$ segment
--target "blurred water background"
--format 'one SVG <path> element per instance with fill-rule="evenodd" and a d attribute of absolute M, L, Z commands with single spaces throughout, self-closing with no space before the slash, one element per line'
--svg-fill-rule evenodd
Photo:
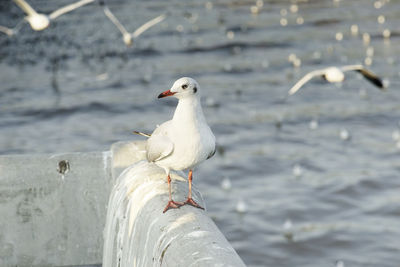
<path fill-rule="evenodd" d="M 132 31 L 146 21 L 162 13 L 168 12 L 167 19 L 144 34 L 129 48 L 125 47 L 119 32 L 104 15 L 97 2 L 54 20 L 49 29 L 36 33 L 26 24 L 15 37 L 0 36 L 0 154 L 21 154 L 108 150 L 114 141 L 142 139 L 131 134 L 132 130 L 151 132 L 155 126 L 170 118 L 176 104 L 175 99 L 157 100 L 156 95 L 170 87 L 177 77 L 188 76 L 195 78 L 202 86 L 202 100 L 207 119 L 217 138 L 219 146 L 217 155 L 198 168 L 194 181 L 206 200 L 208 212 L 248 266 L 399 266 L 400 262 L 400 90 L 400 1 L 341 0 L 275 1 L 226 0 L 213 2 L 199 1 L 134 1 L 118 0 L 107 2 L 110 8 L 126 27 Z M 317 79 L 309 83 L 294 96 L 285 98 L 290 87 L 308 71 L 322 67 L 362 63 L 389 82 L 387 92 L 380 91 L 356 73 L 347 73 L 347 78 L 342 85 L 327 84 Z M 0 1 L 0 25 L 13 27 L 24 15 L 12 1 Z M 31 0 L 31 5 L 45 14 L 72 1 Z"/>

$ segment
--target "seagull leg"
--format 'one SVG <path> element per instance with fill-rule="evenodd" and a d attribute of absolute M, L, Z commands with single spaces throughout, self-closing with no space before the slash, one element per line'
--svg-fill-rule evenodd
<path fill-rule="evenodd" d="M 169 201 L 166 207 L 164 208 L 163 213 L 165 213 L 168 209 L 173 208 L 178 208 L 183 205 L 185 204 L 181 202 L 177 202 L 172 200 L 171 183 L 171 179 L 169 173 L 167 178 L 169 193 Z"/>
<path fill-rule="evenodd" d="M 189 191 L 187 199 L 184 203 L 184 205 L 188 204 L 193 206 L 204 210 L 205 209 L 198 204 L 192 199 L 192 170 L 190 170 L 189 173 L 188 177 L 189 183 Z"/>

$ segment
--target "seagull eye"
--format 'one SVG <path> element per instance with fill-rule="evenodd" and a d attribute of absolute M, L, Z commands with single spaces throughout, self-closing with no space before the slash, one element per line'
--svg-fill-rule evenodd
<path fill-rule="evenodd" d="M 186 90 L 185 89 L 189 86 L 186 84 L 185 84 L 183 86 L 182 84 L 182 89 Z"/>

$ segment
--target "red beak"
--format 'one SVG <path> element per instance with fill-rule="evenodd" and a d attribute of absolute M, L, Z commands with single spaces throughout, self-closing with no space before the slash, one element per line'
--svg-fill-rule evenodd
<path fill-rule="evenodd" d="M 174 92 L 170 92 L 172 91 L 168 90 L 166 91 L 165 91 L 160 94 L 159 94 L 158 98 L 161 98 L 174 95 L 176 93 Z"/>

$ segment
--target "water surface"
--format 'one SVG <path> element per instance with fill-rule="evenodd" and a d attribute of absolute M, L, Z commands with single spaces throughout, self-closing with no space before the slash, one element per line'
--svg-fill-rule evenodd
<path fill-rule="evenodd" d="M 203 192 L 209 213 L 248 266 L 334 266 L 339 259 L 347 266 L 398 266 L 400 261 L 400 209 L 399 150 L 391 134 L 400 128 L 400 60 L 400 3 L 396 1 L 299 1 L 296 13 L 291 1 L 265 1 L 256 16 L 250 12 L 256 1 L 218 1 L 208 5 L 206 1 L 119 1 L 109 1 L 109 6 L 127 27 L 133 30 L 147 20 L 167 10 L 169 15 L 166 21 L 148 31 L 130 48 L 125 47 L 118 31 L 104 16 L 99 6 L 91 5 L 59 18 L 44 32 L 33 32 L 26 24 L 17 36 L 10 38 L 0 34 L 0 154 L 13 154 L 99 151 L 108 150 L 113 141 L 141 139 L 131 134 L 132 129 L 151 132 L 156 125 L 170 118 L 177 101 L 173 99 L 158 100 L 156 96 L 171 86 L 174 80 L 182 76 L 191 76 L 200 82 L 206 117 L 218 140 L 219 149 L 216 156 L 199 167 L 194 176 L 195 185 Z M 290 99 L 284 98 L 292 85 L 308 71 L 325 66 L 363 63 L 373 47 L 371 69 L 391 83 L 386 93 L 379 91 L 356 73 L 348 73 L 346 81 L 341 85 L 326 84 L 318 79 L 308 84 Z M 0 7 L 0 25 L 11 26 L 16 24 L 23 14 L 13 2 L 1 2 Z M 49 12 L 69 1 L 39 1 L 30 1 L 40 11 Z M 301 61 L 301 66 L 296 68 L 287 59 L 293 52 Z M 233 186 L 228 190 L 221 188 L 221 182 L 228 178 Z M 341 140 L 340 133 L 344 129 L 350 133 L 349 140 Z M 391 39 L 385 39 L 381 33 L 386 29 L 391 30 Z M 370 44 L 363 42 L 362 33 L 370 33 Z M 245 213 L 236 212 L 238 203 L 245 204 Z M 318 127 L 312 130 L 309 125 L 312 120 L 318 120 Z M 351 25 L 358 25 L 358 34 L 351 34 Z M 293 227 L 285 230 L 282 226 L 290 221 Z M 377 23 L 380 15 L 386 17 L 383 24 Z"/>

